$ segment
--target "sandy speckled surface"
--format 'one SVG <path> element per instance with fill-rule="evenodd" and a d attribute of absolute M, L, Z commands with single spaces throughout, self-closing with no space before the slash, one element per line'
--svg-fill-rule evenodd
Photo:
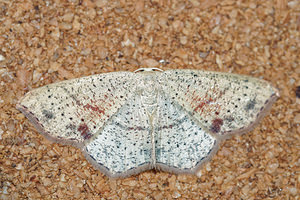
<path fill-rule="evenodd" d="M 235 1 L 199 0 L 183 1 L 161 0 L 143 1 L 72 0 L 22 1 L 0 0 L 0 192 L 0 199 L 187 199 L 300 199 L 300 114 L 299 109 L 300 97 L 296 98 L 296 91 L 300 84 L 300 4 L 298 0 L 265 0 Z M 270 113 L 253 131 L 241 136 L 236 136 L 224 142 L 212 160 L 204 165 L 198 176 L 186 175 L 177 175 L 163 172 L 149 171 L 124 179 L 109 179 L 90 165 L 79 150 L 73 147 L 51 143 L 41 136 L 29 122 L 15 107 L 18 100 L 31 89 L 62 80 L 99 73 L 125 70 L 134 71 L 140 67 L 159 67 L 163 69 L 188 68 L 230 72 L 266 79 L 279 89 L 281 96 L 273 106 Z"/>

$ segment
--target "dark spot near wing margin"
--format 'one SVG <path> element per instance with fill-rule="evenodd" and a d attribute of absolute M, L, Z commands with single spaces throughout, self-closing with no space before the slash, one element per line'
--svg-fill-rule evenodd
<path fill-rule="evenodd" d="M 212 122 L 212 124 L 210 128 L 210 129 L 213 133 L 217 133 L 220 132 L 221 127 L 223 124 L 223 120 L 219 118 L 215 118 Z"/>
<path fill-rule="evenodd" d="M 52 112 L 47 110 L 43 110 L 42 113 L 47 119 L 51 119 L 55 117 L 54 116 Z"/>

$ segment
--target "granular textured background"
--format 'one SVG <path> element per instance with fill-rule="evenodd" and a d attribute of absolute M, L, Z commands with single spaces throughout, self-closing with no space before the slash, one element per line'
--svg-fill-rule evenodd
<path fill-rule="evenodd" d="M 300 0 L 251 0 L 247 1 L 237 0 L 162 0 L 142 1 L 122 0 L 118 1 L 100 0 L 26 0 L 22 1 L 10 0 L 0 0 L 0 181 L 0 199 L 300 199 L 300 185 L 300 111 L 300 98 L 295 95 L 300 83 Z M 124 179 L 109 179 L 90 165 L 79 150 L 73 147 L 51 143 L 41 136 L 29 122 L 15 107 L 18 100 L 31 89 L 63 80 L 99 73 L 126 70 L 133 71 L 141 67 L 159 67 L 163 69 L 188 68 L 230 72 L 266 79 L 279 89 L 281 96 L 274 105 L 270 113 L 253 131 L 241 136 L 235 136 L 224 142 L 212 160 L 203 166 L 198 175 L 178 175 L 155 171 L 149 171 Z"/>

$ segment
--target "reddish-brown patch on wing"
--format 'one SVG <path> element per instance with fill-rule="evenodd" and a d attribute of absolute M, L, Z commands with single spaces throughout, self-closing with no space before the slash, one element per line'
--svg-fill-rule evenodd
<path fill-rule="evenodd" d="M 161 128 L 163 129 L 172 129 L 173 127 L 172 123 L 171 125 L 167 126 L 166 125 Z"/>
<path fill-rule="evenodd" d="M 77 130 L 81 133 L 81 135 L 85 140 L 91 138 L 92 134 L 91 134 L 89 129 L 87 125 L 84 123 L 82 124 L 80 124 Z"/>
<path fill-rule="evenodd" d="M 104 115 L 106 110 L 108 110 L 115 104 L 114 100 L 107 101 L 108 96 L 106 94 L 104 95 L 105 99 L 101 99 L 95 100 L 91 99 L 90 101 L 91 102 L 84 105 L 83 106 L 84 109 L 90 110 L 97 114 L 100 117 Z"/>
<path fill-rule="evenodd" d="M 213 133 L 217 133 L 220 132 L 221 127 L 223 124 L 223 120 L 219 118 L 215 118 L 212 122 L 212 124 L 210 128 L 210 129 Z"/>
<path fill-rule="evenodd" d="M 91 104 L 87 104 L 83 106 L 85 109 L 88 109 L 96 112 L 102 115 L 105 114 L 105 110 L 102 108 L 97 106 L 89 105 Z"/>
<path fill-rule="evenodd" d="M 203 99 L 199 98 L 197 99 L 198 105 L 196 105 L 196 107 L 194 109 L 195 112 L 198 112 L 200 109 L 202 113 L 203 109 L 203 107 L 211 103 L 211 102 L 215 102 L 214 101 L 210 96 L 210 98 L 206 100 L 207 99 Z"/>
<path fill-rule="evenodd" d="M 194 112 L 200 113 L 206 115 L 210 113 L 214 113 L 214 114 L 218 113 L 217 116 L 219 113 L 220 109 L 221 109 L 219 104 L 215 103 L 224 93 L 223 91 L 218 90 L 214 88 L 212 91 L 212 94 L 210 94 L 206 93 L 204 97 L 199 97 L 201 96 L 196 95 L 196 90 L 189 94 L 191 94 L 191 100 L 192 98 L 191 104 Z"/>

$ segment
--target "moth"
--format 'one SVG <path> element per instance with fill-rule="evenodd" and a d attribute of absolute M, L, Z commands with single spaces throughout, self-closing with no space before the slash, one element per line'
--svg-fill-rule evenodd
<path fill-rule="evenodd" d="M 267 82 L 263 80 L 246 76 L 228 73 L 183 69 L 163 71 L 157 68 L 142 68 L 132 72 L 123 71 L 100 74 L 59 82 L 35 89 L 27 93 L 20 101 L 17 107 L 33 124 L 39 132 L 52 141 L 63 144 L 72 145 L 81 149 L 88 161 L 98 169 L 110 177 L 126 177 L 152 168 L 174 173 L 196 173 L 201 165 L 205 162 L 216 152 L 221 141 L 234 134 L 240 134 L 250 131 L 262 118 L 270 108 L 279 95 L 278 91 Z"/>

